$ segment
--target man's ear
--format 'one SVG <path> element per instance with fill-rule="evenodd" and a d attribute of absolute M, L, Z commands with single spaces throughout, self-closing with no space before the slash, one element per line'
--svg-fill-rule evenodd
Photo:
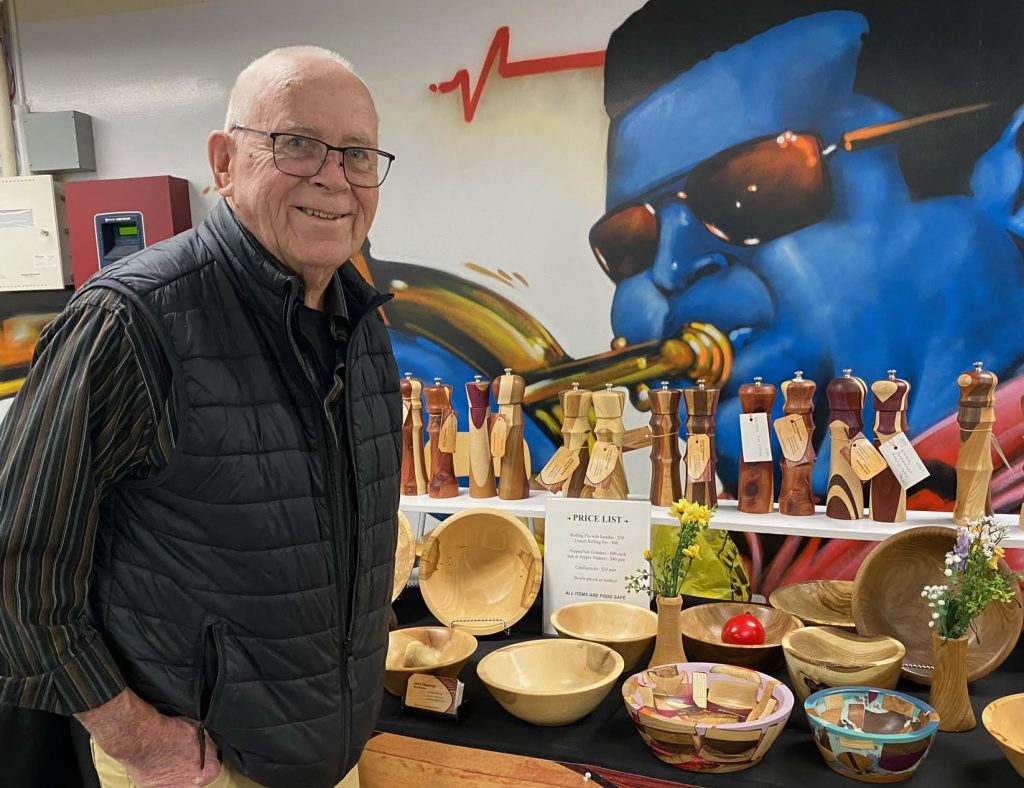
<path fill-rule="evenodd" d="M 979 158 L 972 173 L 971 186 L 975 199 L 987 215 L 1016 235 L 1024 238 L 1024 107 L 1019 107 L 1010 123 L 998 141 Z"/>
<path fill-rule="evenodd" d="M 208 158 L 214 178 L 215 186 L 222 196 L 230 197 L 233 190 L 230 168 L 231 161 L 235 153 L 234 142 L 228 132 L 221 130 L 214 130 L 208 137 Z"/>

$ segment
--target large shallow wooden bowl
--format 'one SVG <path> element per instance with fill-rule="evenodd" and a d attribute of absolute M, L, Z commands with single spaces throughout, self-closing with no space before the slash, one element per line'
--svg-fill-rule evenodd
<path fill-rule="evenodd" d="M 539 591 L 542 574 L 542 560 L 535 538 L 519 520 L 500 510 L 482 508 L 466 510 L 447 519 L 427 535 L 420 561 L 420 587 L 425 603 L 436 618 L 448 627 L 453 623 L 475 635 L 488 635 L 507 629 L 522 618 L 532 605 Z"/>
<path fill-rule="evenodd" d="M 886 635 L 897 639 L 905 645 L 906 651 L 902 673 L 908 679 L 926 685 L 931 685 L 932 667 L 933 661 L 932 629 L 927 626 L 932 613 L 921 593 L 924 585 L 944 584 L 945 554 L 955 546 L 956 529 L 940 526 L 925 526 L 902 531 L 881 542 L 868 556 L 859 569 L 854 584 L 853 611 L 858 633 L 869 636 Z M 1009 656 L 1018 639 L 1024 618 L 1019 587 L 1014 603 L 991 603 L 976 620 L 977 634 L 968 629 L 967 681 L 974 681 L 991 673 Z"/>
<path fill-rule="evenodd" d="M 752 668 L 770 667 L 782 660 L 782 638 L 786 633 L 803 627 L 802 621 L 788 613 L 768 606 L 745 603 L 720 602 L 699 605 L 683 609 L 681 616 L 681 626 L 686 654 L 688 658 L 696 661 L 722 663 Z M 753 646 L 726 644 L 721 641 L 722 628 L 732 617 L 748 612 L 760 620 L 765 630 L 765 640 L 763 645 Z"/>
<path fill-rule="evenodd" d="M 416 539 L 410 523 L 404 513 L 398 511 L 398 533 L 393 581 L 392 602 L 396 600 L 407 584 L 412 573 L 416 558 Z"/>
<path fill-rule="evenodd" d="M 853 581 L 816 580 L 783 586 L 772 592 L 768 600 L 772 606 L 800 618 L 803 623 L 810 626 L 826 626 L 855 631 L 855 624 L 852 613 L 852 605 Z"/>
<path fill-rule="evenodd" d="M 896 639 L 884 636 L 866 637 L 831 627 L 808 627 L 789 632 L 783 637 L 782 644 L 791 685 L 799 702 L 803 702 L 809 695 L 822 689 L 852 686 L 864 686 L 894 689 L 899 679 L 906 647 Z"/>
<path fill-rule="evenodd" d="M 806 699 L 804 707 L 812 735 L 827 765 L 839 774 L 861 782 L 884 783 L 899 782 L 910 778 L 928 753 L 938 729 L 939 716 L 927 703 L 911 696 L 890 690 L 864 687 L 849 687 L 819 691 Z"/>
<path fill-rule="evenodd" d="M 416 627 L 390 631 L 385 673 L 385 689 L 393 695 L 404 695 L 409 678 L 415 673 L 456 677 L 476 650 L 478 641 L 470 633 L 444 627 Z"/>
<path fill-rule="evenodd" d="M 709 663 L 681 663 L 656 667 L 628 678 L 622 689 L 626 709 L 642 737 L 657 758 L 680 769 L 714 773 L 739 771 L 758 764 L 787 723 L 795 698 L 784 684 L 762 673 L 745 668 Z"/>
<path fill-rule="evenodd" d="M 983 710 L 982 719 L 985 728 L 994 739 L 1019 775 L 1024 779 L 1024 693 L 1001 697 L 992 702 Z"/>
<path fill-rule="evenodd" d="M 600 643 L 618 652 L 623 659 L 623 672 L 632 670 L 653 644 L 657 631 L 657 615 L 647 609 L 625 603 L 597 601 L 589 601 L 568 605 L 552 613 L 550 618 L 552 626 L 563 637 Z"/>
<path fill-rule="evenodd" d="M 558 726 L 573 723 L 591 712 L 606 696 L 622 672 L 623 658 L 615 651 L 598 643 L 565 639 L 542 639 L 515 644 L 499 649 L 484 657 L 477 666 L 478 675 L 491 694 L 508 712 L 525 721 L 540 726 Z"/>

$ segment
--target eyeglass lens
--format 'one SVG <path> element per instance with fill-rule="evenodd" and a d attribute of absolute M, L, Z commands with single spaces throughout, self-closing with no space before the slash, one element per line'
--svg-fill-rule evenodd
<path fill-rule="evenodd" d="M 326 144 L 317 140 L 297 135 L 281 134 L 274 138 L 274 154 L 276 166 L 284 173 L 302 177 L 311 177 L 316 174 L 324 163 L 328 152 Z M 343 164 L 347 180 L 354 185 L 371 187 L 380 185 L 387 173 L 391 161 L 386 157 L 382 157 L 374 150 L 362 148 L 347 148 L 344 153 Z"/>

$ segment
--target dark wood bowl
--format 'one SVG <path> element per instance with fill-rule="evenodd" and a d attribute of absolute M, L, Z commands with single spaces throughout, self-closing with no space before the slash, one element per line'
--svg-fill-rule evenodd
<path fill-rule="evenodd" d="M 684 609 L 681 614 L 681 626 L 687 658 L 692 661 L 721 663 L 757 669 L 764 666 L 768 667 L 782 660 L 782 640 L 784 635 L 804 626 L 799 619 L 784 611 L 767 606 L 747 603 L 719 602 L 693 606 Z M 765 629 L 765 641 L 763 645 L 752 646 L 723 643 L 721 639 L 722 628 L 732 617 L 748 612 L 760 620 Z"/>

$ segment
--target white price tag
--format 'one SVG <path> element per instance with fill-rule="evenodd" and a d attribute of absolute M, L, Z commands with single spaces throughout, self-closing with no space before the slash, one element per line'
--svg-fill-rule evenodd
<path fill-rule="evenodd" d="M 768 419 L 768 413 L 739 414 L 740 423 L 742 452 L 744 462 L 753 462 L 772 461 L 772 455 Z"/>
<path fill-rule="evenodd" d="M 900 432 L 890 439 L 880 444 L 879 449 L 902 488 L 907 489 L 930 475 L 930 474 L 905 433 Z"/>

